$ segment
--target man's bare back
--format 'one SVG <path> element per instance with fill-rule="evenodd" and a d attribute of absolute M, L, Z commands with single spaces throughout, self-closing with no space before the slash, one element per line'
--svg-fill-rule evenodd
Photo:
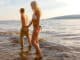
<path fill-rule="evenodd" d="M 23 14 L 22 13 L 21 18 L 22 27 L 28 26 L 28 19 L 27 15 Z"/>

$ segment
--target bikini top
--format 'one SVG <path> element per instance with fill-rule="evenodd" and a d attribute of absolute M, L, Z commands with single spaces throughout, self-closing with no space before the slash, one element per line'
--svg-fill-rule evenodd
<path fill-rule="evenodd" d="M 32 19 L 35 20 L 37 19 L 36 15 L 34 14 L 33 13 Z"/>

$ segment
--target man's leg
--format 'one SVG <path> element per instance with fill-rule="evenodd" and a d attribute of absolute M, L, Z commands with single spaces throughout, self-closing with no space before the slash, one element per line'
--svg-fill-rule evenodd
<path fill-rule="evenodd" d="M 22 32 L 21 32 L 20 36 L 20 40 L 21 50 L 25 49 L 24 48 L 24 38 L 23 40 L 24 36 Z"/>
<path fill-rule="evenodd" d="M 32 50 L 31 49 L 32 44 L 31 41 L 30 36 L 28 31 L 26 34 L 26 36 L 28 40 L 29 46 L 28 47 L 28 51 Z"/>

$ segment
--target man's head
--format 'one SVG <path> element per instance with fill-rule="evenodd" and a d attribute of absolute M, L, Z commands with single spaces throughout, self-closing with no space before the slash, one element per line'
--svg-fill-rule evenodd
<path fill-rule="evenodd" d="M 20 12 L 22 15 L 25 11 L 25 9 L 24 8 L 20 8 Z"/>

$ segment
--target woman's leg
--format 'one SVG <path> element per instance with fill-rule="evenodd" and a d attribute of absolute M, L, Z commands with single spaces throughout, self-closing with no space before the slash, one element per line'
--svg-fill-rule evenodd
<path fill-rule="evenodd" d="M 36 32 L 36 42 L 39 47 L 39 50 L 36 51 L 36 53 L 41 55 L 41 51 L 39 43 L 39 32 Z"/>
<path fill-rule="evenodd" d="M 32 37 L 32 43 L 36 50 L 36 52 L 40 57 L 41 55 L 41 51 L 38 41 L 38 34 L 35 32 L 33 32 Z"/>

